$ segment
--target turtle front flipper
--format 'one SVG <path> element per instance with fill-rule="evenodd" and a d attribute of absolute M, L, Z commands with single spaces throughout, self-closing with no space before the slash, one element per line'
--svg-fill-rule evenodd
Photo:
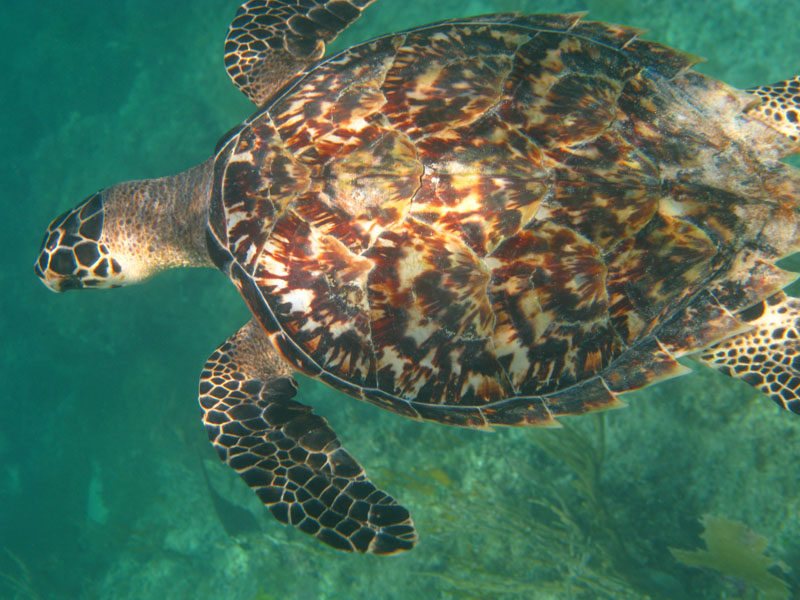
<path fill-rule="evenodd" d="M 751 330 L 731 337 L 700 353 L 698 357 L 700 361 L 728 375 L 742 379 L 771 398 L 781 407 L 800 414 L 800 299 L 786 296 L 782 291 L 737 314 L 738 318 L 753 326 Z"/>
<path fill-rule="evenodd" d="M 331 42 L 361 15 L 362 10 L 375 0 L 309 0 L 301 2 L 294 0 L 251 0 L 241 6 L 230 26 L 225 45 L 225 63 L 227 71 L 234 83 L 247 97 L 260 106 L 279 88 L 294 75 L 324 55 L 326 43 Z"/>
<path fill-rule="evenodd" d="M 369 481 L 362 467 L 341 445 L 335 433 L 324 418 L 313 414 L 311 409 L 292 400 L 298 388 L 288 368 L 273 349 L 260 327 L 251 321 L 219 347 L 206 362 L 201 378 L 199 401 L 204 413 L 203 419 L 210 439 L 222 459 L 240 475 L 279 521 L 290 524 L 335 548 L 343 550 L 387 554 L 410 549 L 414 546 L 417 536 L 409 511 Z"/>

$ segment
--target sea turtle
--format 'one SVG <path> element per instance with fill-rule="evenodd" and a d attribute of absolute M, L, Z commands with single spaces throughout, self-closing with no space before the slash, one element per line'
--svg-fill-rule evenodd
<path fill-rule="evenodd" d="M 212 353 L 202 372 L 198 397 L 211 443 L 277 518 L 339 549 L 383 554 L 410 549 L 418 539 L 409 512 L 371 482 L 325 420 L 293 399 L 299 390 L 291 373 L 300 371 L 346 393 L 411 418 L 484 429 L 496 425 L 556 425 L 556 417 L 621 406 L 620 394 L 686 371 L 675 359 L 688 355 L 752 384 L 785 408 L 800 413 L 799 302 L 780 291 L 794 276 L 775 267 L 775 260 L 800 249 L 800 176 L 777 159 L 800 150 L 800 78 L 742 92 L 691 70 L 698 58 L 640 38 L 636 29 L 585 21 L 582 14 L 544 15 L 496 14 L 441 22 L 373 39 L 323 59 L 325 47 L 374 0 L 251 0 L 239 8 L 225 42 L 225 64 L 234 84 L 260 108 L 221 140 L 210 160 L 183 173 L 155 180 L 120 183 L 98 192 L 50 223 L 34 271 L 54 291 L 125 286 L 175 266 L 216 266 L 234 281 L 253 318 Z"/>

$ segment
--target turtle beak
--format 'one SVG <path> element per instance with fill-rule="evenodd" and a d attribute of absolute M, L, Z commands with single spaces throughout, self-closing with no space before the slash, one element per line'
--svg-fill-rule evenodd
<path fill-rule="evenodd" d="M 37 265 L 35 268 L 36 273 L 42 280 L 45 285 L 51 290 L 55 292 L 61 292 L 76 289 L 80 289 L 84 287 L 81 281 L 77 276 L 71 275 L 60 277 L 47 276 L 41 273 Z"/>

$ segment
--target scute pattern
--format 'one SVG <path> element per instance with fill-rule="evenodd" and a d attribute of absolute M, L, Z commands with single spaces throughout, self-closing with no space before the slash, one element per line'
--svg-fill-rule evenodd
<path fill-rule="evenodd" d="M 609 301 L 605 286 L 606 268 L 602 257 L 595 247 L 573 231 L 546 221 L 537 222 L 504 242 L 485 260 L 492 273 L 488 293 L 497 322 L 493 334 L 495 352 L 509 377 L 516 394 L 527 395 L 548 393 L 587 378 L 605 368 L 623 350 L 622 342 L 608 319 Z"/>
<path fill-rule="evenodd" d="M 333 41 L 337 36 L 360 16 L 362 10 L 375 0 L 250 0 L 241 6 L 230 26 L 226 40 L 224 62 L 230 78 L 239 89 L 258 105 L 268 98 L 286 78 L 322 56 L 325 50 L 325 43 Z"/>
<path fill-rule="evenodd" d="M 607 258 L 609 274 L 607 283 L 611 306 L 610 310 L 611 318 L 617 330 L 628 343 L 648 333 L 685 301 L 707 285 L 716 268 L 717 249 L 706 234 L 702 230 L 687 222 L 659 215 L 655 215 L 644 228 L 635 235 L 619 242 Z"/>
<path fill-rule="evenodd" d="M 780 407 L 800 414 L 800 300 L 789 297 L 781 292 L 749 308 L 740 315 L 748 325 L 751 331 L 727 339 L 700 355 L 700 360 L 730 376 L 740 378 L 773 399 Z"/>
<path fill-rule="evenodd" d="M 284 149 L 278 133 L 267 119 L 262 119 L 252 125 L 247 135 L 240 135 L 231 151 L 223 182 L 223 194 L 232 200 L 227 213 L 235 217 L 228 220 L 226 230 L 229 247 L 235 259 L 252 274 L 259 256 L 270 234 L 275 215 L 282 213 L 293 200 L 307 191 L 310 186 L 309 170 Z M 252 170 L 252 165 L 259 165 L 257 170 Z"/>
<path fill-rule="evenodd" d="M 504 240 L 516 233 L 536 215 L 551 189 L 551 176 L 544 164 L 544 156 L 537 145 L 513 126 L 496 115 L 486 115 L 474 124 L 427 136 L 416 143 L 417 150 L 426 160 L 429 176 L 423 177 L 415 201 L 410 205 L 409 215 L 430 225 L 433 229 L 459 236 L 477 256 L 486 257 Z"/>
<path fill-rule="evenodd" d="M 212 231 L 258 228 L 252 242 L 215 235 L 220 253 L 231 253 L 253 277 L 239 284 L 249 305 L 290 363 L 342 390 L 408 416 L 470 426 L 498 424 L 551 424 L 555 416 L 620 405 L 615 395 L 686 371 L 675 359 L 743 330 L 735 310 L 775 292 L 785 279 L 771 263 L 789 244 L 785 239 L 761 265 L 762 231 L 786 206 L 770 199 L 769 184 L 784 191 L 790 185 L 766 174 L 762 185 L 752 173 L 765 168 L 743 142 L 707 125 L 710 117 L 682 91 L 713 97 L 714 118 L 734 120 L 746 106 L 744 95 L 689 70 L 697 58 L 637 38 L 638 30 L 581 21 L 581 15 L 504 15 L 450 21 L 378 38 L 320 62 L 281 90 L 216 157 L 227 181 L 242 182 L 223 189 L 214 200 Z M 246 190 L 265 190 L 281 180 L 294 185 L 279 206 L 263 193 L 250 208 L 238 196 Z M 294 171 L 276 179 L 263 166 L 285 156 Z M 256 158 L 250 148 L 263 148 L 272 158 Z"/>
<path fill-rule="evenodd" d="M 366 285 L 367 274 L 372 266 L 368 260 L 353 254 L 335 237 L 321 234 L 293 211 L 289 211 L 278 220 L 262 256 L 255 276 L 265 297 L 285 331 L 321 367 L 356 385 L 368 386 L 374 383 L 375 363 L 370 335 Z"/>
<path fill-rule="evenodd" d="M 413 219 L 409 219 L 400 227 L 383 233 L 364 256 L 374 266 L 368 276 L 369 313 L 379 389 L 416 402 L 473 405 L 506 398 L 512 390 L 492 348 L 495 317 L 485 292 L 492 274 L 459 237 L 432 228 Z"/>
<path fill-rule="evenodd" d="M 524 32 L 507 31 L 502 34 L 486 26 L 454 26 L 434 32 L 425 30 L 409 33 L 393 57 L 391 70 L 387 72 L 382 88 L 388 101 L 384 113 L 392 125 L 415 141 L 472 124 L 505 98 L 505 81 L 511 72 L 516 51 L 527 38 Z M 420 61 L 419 49 L 425 47 L 425 61 Z M 454 48 L 470 48 L 470 53 L 454 52 Z"/>
<path fill-rule="evenodd" d="M 796 144 L 800 141 L 800 111 L 798 107 L 800 94 L 800 76 L 796 76 L 791 79 L 764 86 L 753 88 L 749 91 L 759 97 L 763 101 L 757 110 L 764 120 L 779 128 L 789 139 Z"/>
<path fill-rule="evenodd" d="M 105 244 L 100 242 L 103 226 L 103 205 L 101 193 L 95 193 L 73 209 L 67 211 L 51 223 L 44 237 L 39 257 L 34 268 L 37 275 L 41 278 L 49 277 L 54 281 L 58 281 L 58 291 L 81 287 L 94 288 L 117 287 L 123 283 L 122 269 L 120 265 L 112 256 Z"/>

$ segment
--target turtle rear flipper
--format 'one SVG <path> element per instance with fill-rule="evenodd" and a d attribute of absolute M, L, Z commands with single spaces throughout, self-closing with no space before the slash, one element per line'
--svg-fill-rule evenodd
<path fill-rule="evenodd" d="M 408 510 L 369 481 L 362 467 L 341 445 L 336 435 L 324 418 L 314 415 L 311 409 L 292 400 L 298 387 L 258 325 L 251 321 L 219 347 L 206 362 L 201 378 L 199 400 L 204 413 L 203 419 L 210 439 L 222 460 L 236 470 L 278 520 L 316 537 L 327 544 L 341 550 L 388 554 L 411 549 L 418 538 Z"/>
<path fill-rule="evenodd" d="M 224 60 L 227 71 L 236 86 L 259 107 L 278 89 L 295 74 L 324 55 L 326 43 L 331 42 L 361 15 L 362 10 L 375 0 L 311 0 L 300 3 L 295 0 L 251 0 L 241 6 L 230 26 L 226 40 Z"/>
<path fill-rule="evenodd" d="M 791 79 L 763 86 L 752 88 L 746 91 L 759 97 L 762 101 L 748 111 L 752 114 L 784 135 L 790 140 L 789 153 L 800 153 L 800 74 Z"/>
<path fill-rule="evenodd" d="M 740 378 L 767 395 L 782 407 L 800 415 L 800 299 L 788 297 L 781 291 L 767 299 L 737 314 L 738 318 L 752 325 L 753 329 L 729 338 L 699 354 L 700 361 L 733 377 Z"/>

